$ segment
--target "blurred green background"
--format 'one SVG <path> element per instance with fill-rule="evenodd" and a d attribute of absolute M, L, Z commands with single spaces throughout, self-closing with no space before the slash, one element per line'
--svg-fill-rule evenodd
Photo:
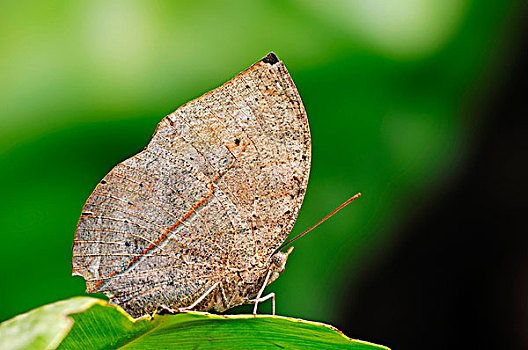
<path fill-rule="evenodd" d="M 364 197 L 298 242 L 284 274 L 268 289 L 277 293 L 277 313 L 341 325 L 346 324 L 340 311 L 344 303 L 359 303 L 354 292 L 370 269 L 389 255 L 405 235 L 401 228 L 420 213 L 419 207 L 436 198 L 439 191 L 457 178 L 486 118 L 479 112 L 483 101 L 499 82 L 519 40 L 519 23 L 526 6 L 516 1 L 427 0 L 231 1 L 4 1 L 0 2 L 0 181 L 1 185 L 0 220 L 3 250 L 0 256 L 0 321 L 40 305 L 84 293 L 84 279 L 71 276 L 71 248 L 75 229 L 83 204 L 97 183 L 115 164 L 143 149 L 159 121 L 180 105 L 216 87 L 273 50 L 284 61 L 298 87 L 309 117 L 313 142 L 313 163 L 307 194 L 293 234 L 311 225 L 359 190 Z M 389 310 L 379 318 L 392 317 Z"/>

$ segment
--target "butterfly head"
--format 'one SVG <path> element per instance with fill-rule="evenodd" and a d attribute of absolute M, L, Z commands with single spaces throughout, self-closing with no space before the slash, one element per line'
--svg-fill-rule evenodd
<path fill-rule="evenodd" d="M 285 269 L 285 267 L 288 257 L 293 250 L 294 246 L 290 247 L 286 253 L 279 251 L 275 254 L 273 255 L 271 260 L 272 264 L 273 272 L 280 273 L 282 273 Z"/>
<path fill-rule="evenodd" d="M 270 277 L 268 281 L 268 285 L 279 277 L 280 273 L 281 273 L 285 270 L 285 266 L 289 255 L 292 251 L 293 247 L 294 246 L 290 247 L 286 253 L 279 251 L 278 251 L 272 256 L 270 265 L 271 273 Z"/>

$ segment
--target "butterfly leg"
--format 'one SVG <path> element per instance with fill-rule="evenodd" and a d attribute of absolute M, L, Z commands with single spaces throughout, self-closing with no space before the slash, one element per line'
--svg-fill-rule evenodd
<path fill-rule="evenodd" d="M 230 308 L 230 303 L 228 302 L 227 297 L 225 293 L 224 287 L 222 281 L 219 286 L 219 287 L 221 294 L 222 301 L 224 304 L 226 308 L 226 309 Z"/>
<path fill-rule="evenodd" d="M 220 281 L 218 281 L 211 287 L 201 296 L 195 302 L 189 306 L 181 308 L 178 309 L 179 312 L 190 311 L 195 307 L 202 301 L 203 301 L 205 297 L 211 293 L 220 283 Z"/>
<path fill-rule="evenodd" d="M 261 300 L 261 298 L 262 294 L 268 283 L 270 275 L 272 271 L 273 270 L 269 269 L 265 279 L 263 285 L 259 291 L 255 299 L 251 300 L 251 302 L 255 302 L 255 305 L 253 311 L 253 315 L 256 316 L 257 312 L 258 304 Z"/>
<path fill-rule="evenodd" d="M 263 302 L 271 298 L 272 300 L 272 315 L 275 315 L 275 293 L 272 292 L 272 293 L 258 299 L 249 300 L 252 302 L 256 302 L 255 303 L 259 302 Z M 254 315 L 256 315 L 255 312 Z"/>
<path fill-rule="evenodd" d="M 177 309 L 173 309 L 168 306 L 164 304 L 162 304 L 158 306 L 151 317 L 157 314 L 159 315 L 168 314 L 174 314 L 178 312 L 178 310 Z"/>

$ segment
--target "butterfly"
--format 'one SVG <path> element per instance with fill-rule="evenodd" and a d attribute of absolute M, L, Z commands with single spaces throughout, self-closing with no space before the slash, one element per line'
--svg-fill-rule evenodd
<path fill-rule="evenodd" d="M 115 166 L 99 183 L 85 204 L 76 231 L 73 247 L 73 275 L 80 275 L 86 280 L 87 292 L 105 293 L 111 302 L 120 306 L 134 317 L 151 314 L 160 309 L 206 311 L 212 308 L 220 312 L 241 304 L 253 302 L 256 315 L 258 302 L 273 298 L 273 313 L 275 313 L 274 294 L 262 297 L 265 287 L 278 278 L 292 249 L 284 253 L 279 249 L 292 229 L 303 200 L 308 181 L 311 161 L 311 139 L 307 115 L 296 87 L 284 64 L 271 53 L 223 85 L 185 104 L 161 120 L 145 149 Z"/>

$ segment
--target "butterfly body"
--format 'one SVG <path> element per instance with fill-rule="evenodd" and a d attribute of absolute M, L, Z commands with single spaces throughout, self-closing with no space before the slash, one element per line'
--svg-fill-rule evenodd
<path fill-rule="evenodd" d="M 287 258 L 286 254 L 282 252 L 278 252 L 272 258 L 268 267 L 264 269 L 249 269 L 245 271 L 239 271 L 229 275 L 219 282 L 217 286 L 199 303 L 192 309 L 198 311 L 206 311 L 212 308 L 219 312 L 222 312 L 236 306 L 248 303 L 258 295 L 259 291 L 277 279 L 284 270 Z M 271 273 L 267 281 L 266 278 L 269 271 Z"/>

